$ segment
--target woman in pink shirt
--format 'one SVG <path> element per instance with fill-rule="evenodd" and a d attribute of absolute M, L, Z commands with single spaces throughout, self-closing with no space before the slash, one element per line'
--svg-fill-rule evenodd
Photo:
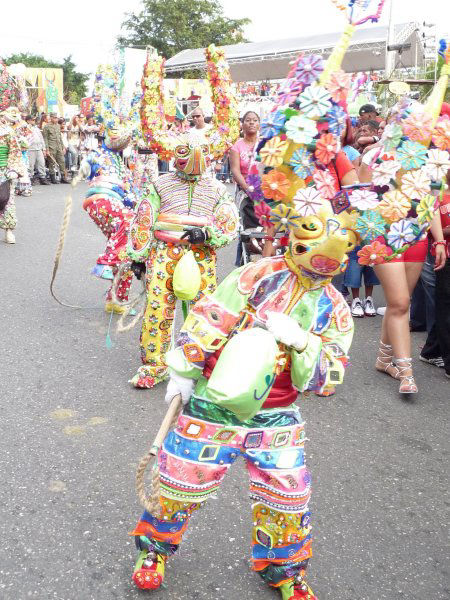
<path fill-rule="evenodd" d="M 238 140 L 232 147 L 229 154 L 230 158 L 230 164 L 232 176 L 238 187 L 237 201 L 244 229 L 255 228 L 260 226 L 259 220 L 254 213 L 254 206 L 252 201 L 248 196 L 249 189 L 246 179 L 255 149 L 258 142 L 258 136 L 260 124 L 260 118 L 254 111 L 249 111 L 244 114 L 242 122 L 242 127 L 243 137 Z M 237 267 L 241 265 L 242 251 L 241 244 L 239 244 L 236 262 Z M 255 254 L 256 248 L 251 247 L 249 251 Z"/>

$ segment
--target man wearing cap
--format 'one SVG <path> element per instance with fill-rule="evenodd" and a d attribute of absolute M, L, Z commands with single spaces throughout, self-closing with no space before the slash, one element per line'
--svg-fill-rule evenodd
<path fill-rule="evenodd" d="M 39 180 L 42 185 L 49 185 L 49 183 L 46 179 L 45 164 L 45 158 L 46 146 L 40 129 L 36 126 L 35 117 L 29 115 L 24 118 L 31 130 L 32 134 L 28 151 L 29 168 L 30 176 L 33 182 L 35 174 L 35 169 L 36 169 Z"/>
<path fill-rule="evenodd" d="M 58 116 L 54 113 L 50 113 L 50 123 L 45 125 L 42 132 L 46 147 L 47 152 L 50 157 L 49 170 L 52 183 L 57 183 L 55 175 L 55 163 L 57 163 L 60 169 L 62 183 L 70 183 L 65 165 L 64 148 L 60 127 L 58 123 Z"/>
<path fill-rule="evenodd" d="M 379 116 L 378 112 L 373 104 L 365 104 L 359 108 L 360 124 L 363 124 L 370 120 L 373 120 L 379 122 L 382 120 Z"/>

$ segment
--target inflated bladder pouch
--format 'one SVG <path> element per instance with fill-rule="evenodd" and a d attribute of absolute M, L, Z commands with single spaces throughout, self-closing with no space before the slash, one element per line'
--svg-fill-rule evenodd
<path fill-rule="evenodd" d="M 197 295 L 200 289 L 201 283 L 201 275 L 199 267 L 196 261 L 192 250 L 190 250 L 179 260 L 174 270 L 173 277 L 173 290 L 176 297 L 186 301 L 193 300 Z"/>
<path fill-rule="evenodd" d="M 217 404 L 226 408 L 232 412 L 242 421 L 250 419 L 260 410 L 271 390 L 275 377 L 275 369 L 279 350 L 274 336 L 269 332 L 260 328 L 253 328 L 241 332 L 232 337 L 224 347 L 212 372 L 205 390 L 207 398 Z"/>

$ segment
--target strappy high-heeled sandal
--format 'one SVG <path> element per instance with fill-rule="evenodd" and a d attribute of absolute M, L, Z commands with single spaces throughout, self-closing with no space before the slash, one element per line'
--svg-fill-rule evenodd
<path fill-rule="evenodd" d="M 412 358 L 396 358 L 395 361 L 395 365 L 399 372 L 399 376 L 398 377 L 400 381 L 399 392 L 401 394 L 413 394 L 418 393 L 418 389 L 412 374 Z M 411 375 L 405 375 L 404 372 L 407 371 L 411 371 Z"/>
<path fill-rule="evenodd" d="M 379 353 L 377 357 L 375 367 L 378 371 L 383 372 L 387 374 L 395 379 L 399 379 L 400 370 L 396 366 L 393 361 L 393 353 L 392 346 L 384 343 L 380 340 L 379 344 Z"/>

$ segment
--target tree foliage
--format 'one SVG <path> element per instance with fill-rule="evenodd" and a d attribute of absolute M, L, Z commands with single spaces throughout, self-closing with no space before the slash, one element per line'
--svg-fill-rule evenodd
<path fill-rule="evenodd" d="M 122 30 L 126 32 L 118 38 L 118 45 L 140 47 L 153 46 L 164 58 L 169 58 L 179 52 L 188 48 L 201 48 L 213 43 L 217 45 L 224 45 L 248 41 L 244 38 L 243 27 L 250 23 L 250 19 L 232 19 L 225 17 L 221 4 L 216 0 L 143 0 L 143 9 L 137 14 L 127 13 L 127 18 L 122 25 Z"/>
<path fill-rule="evenodd" d="M 89 78 L 89 74 L 86 74 L 76 71 L 76 65 L 73 63 L 71 55 L 65 58 L 62 63 L 48 60 L 42 56 L 28 53 L 18 53 L 10 56 L 4 60 L 5 64 L 23 63 L 27 67 L 62 68 L 64 74 L 63 78 L 64 96 L 65 101 L 72 104 L 78 104 L 81 99 L 86 96 L 87 92 L 86 82 Z"/>

